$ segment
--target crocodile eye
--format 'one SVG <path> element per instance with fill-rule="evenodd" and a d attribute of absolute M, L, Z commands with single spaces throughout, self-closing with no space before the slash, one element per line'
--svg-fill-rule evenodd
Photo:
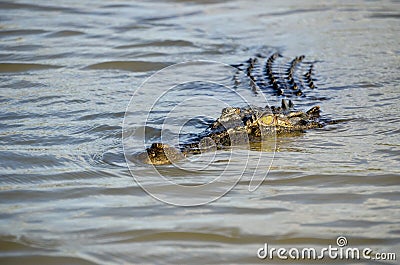
<path fill-rule="evenodd" d="M 274 116 L 272 115 L 269 115 L 261 117 L 259 121 L 261 121 L 259 122 L 265 125 L 269 125 L 273 124 L 274 120 Z"/>

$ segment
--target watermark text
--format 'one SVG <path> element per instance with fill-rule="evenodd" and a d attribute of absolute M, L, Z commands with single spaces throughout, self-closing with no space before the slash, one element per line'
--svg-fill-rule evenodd
<path fill-rule="evenodd" d="M 339 236 L 336 241 L 336 246 L 329 245 L 319 249 L 311 247 L 297 248 L 287 248 L 279 247 L 281 248 L 272 247 L 266 242 L 263 247 L 259 248 L 257 252 L 257 257 L 261 259 L 267 259 L 271 260 L 276 259 L 286 260 L 290 259 L 295 260 L 320 260 L 324 259 L 357 260 L 396 260 L 396 253 L 375 252 L 370 248 L 347 247 L 348 243 L 347 238 L 343 236 Z"/>

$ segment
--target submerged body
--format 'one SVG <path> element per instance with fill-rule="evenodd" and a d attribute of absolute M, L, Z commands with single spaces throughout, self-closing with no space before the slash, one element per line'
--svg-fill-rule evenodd
<path fill-rule="evenodd" d="M 185 143 L 178 147 L 172 147 L 166 144 L 160 143 L 154 143 L 141 155 L 145 163 L 159 165 L 167 164 L 184 159 L 187 155 L 196 154 L 208 151 L 221 149 L 225 147 L 245 145 L 250 143 L 263 141 L 272 136 L 277 135 L 303 132 L 309 129 L 322 127 L 323 123 L 319 121 L 320 114 L 320 110 L 319 106 L 315 106 L 306 112 L 290 110 L 289 105 L 285 100 L 282 100 L 282 106 L 277 108 L 275 107 L 254 107 L 240 108 L 230 107 L 223 109 L 220 117 L 215 121 L 204 131 L 198 135 L 189 143 Z"/>

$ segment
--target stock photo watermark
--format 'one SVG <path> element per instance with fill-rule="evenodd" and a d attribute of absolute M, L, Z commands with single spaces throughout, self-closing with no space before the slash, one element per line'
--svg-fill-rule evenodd
<path fill-rule="evenodd" d="M 338 260 L 369 260 L 396 261 L 396 253 L 392 252 L 376 252 L 368 247 L 362 248 L 354 247 L 350 247 L 347 238 L 343 236 L 339 236 L 336 240 L 336 245 L 331 245 L 321 248 L 308 247 L 300 248 L 294 247 L 290 248 L 276 247 L 271 246 L 267 243 L 262 247 L 257 250 L 257 258 L 264 260 L 321 260 L 325 259 Z"/>
<path fill-rule="evenodd" d="M 235 87 L 239 81 L 232 79 L 239 70 L 229 65 L 212 61 L 192 61 L 169 66 L 155 73 L 144 81 L 135 91 L 125 112 L 122 137 L 125 157 L 131 174 L 140 187 L 151 196 L 165 203 L 180 206 L 191 206 L 202 205 L 217 200 L 234 188 L 241 179 L 248 181 L 248 192 L 256 190 L 266 178 L 275 154 L 276 135 L 274 131 L 268 137 L 268 143 L 260 142 L 260 148 L 269 152 L 251 152 L 248 125 L 251 120 L 268 124 L 275 122 L 267 100 L 263 93 L 255 93 L 249 90 L 248 86 L 256 86 L 252 79 L 245 80 L 247 89 L 239 89 Z M 184 142 L 193 141 L 195 133 L 201 136 L 204 132 L 209 133 L 204 137 L 200 137 L 195 146 Z M 234 153 L 231 147 L 220 151 L 220 145 L 241 146 Z M 207 125 L 212 121 L 216 121 L 219 115 L 227 119 L 221 118 L 205 131 L 201 124 Z M 255 119 L 254 114 L 264 115 L 262 119 Z M 246 120 L 242 116 L 247 113 L 250 118 Z"/>

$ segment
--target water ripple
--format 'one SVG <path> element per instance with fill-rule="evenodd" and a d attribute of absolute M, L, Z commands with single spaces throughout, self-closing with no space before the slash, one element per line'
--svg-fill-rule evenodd
<path fill-rule="evenodd" d="M 159 70 L 171 64 L 170 63 L 156 62 L 134 61 L 111 61 L 109 62 L 105 62 L 93 64 L 86 67 L 86 69 L 106 70 L 113 69 L 129 71 L 137 72 L 141 72 L 154 71 Z"/>
<path fill-rule="evenodd" d="M 46 64 L 28 63 L 0 63 L 0 73 L 15 72 L 22 72 L 39 70 L 43 70 L 60 68 L 63 66 Z"/>

